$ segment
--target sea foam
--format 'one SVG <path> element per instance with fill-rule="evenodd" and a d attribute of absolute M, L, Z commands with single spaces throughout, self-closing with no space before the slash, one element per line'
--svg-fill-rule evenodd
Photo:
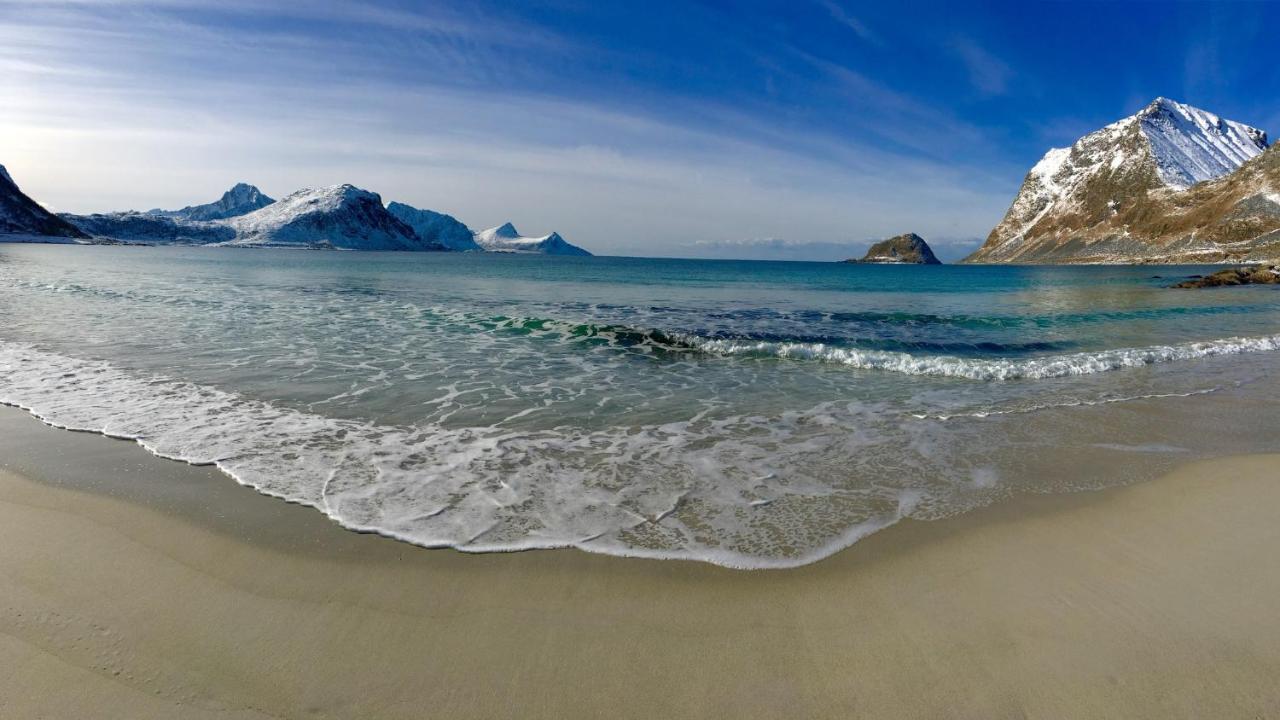
<path fill-rule="evenodd" d="M 324 416 L 172 378 L 138 375 L 105 362 L 68 357 L 23 343 L 0 342 L 0 402 L 25 408 L 51 425 L 134 440 L 158 456 L 216 467 L 259 492 L 317 508 L 345 527 L 389 536 L 423 546 L 485 552 L 567 547 L 627 556 L 692 559 L 741 568 L 790 567 L 816 561 L 904 517 L 944 517 L 1007 494 L 1009 488 L 977 449 L 989 435 L 1008 432 L 994 425 L 942 426 L 939 418 L 914 418 L 882 406 L 835 402 L 773 416 L 695 416 L 687 421 L 623 427 L 517 430 L 494 427 L 449 427 L 439 424 L 388 426 Z M 1178 359 L 1276 348 L 1276 337 L 1113 352 L 1114 357 Z M 1098 367 L 1131 360 L 1102 359 Z"/>

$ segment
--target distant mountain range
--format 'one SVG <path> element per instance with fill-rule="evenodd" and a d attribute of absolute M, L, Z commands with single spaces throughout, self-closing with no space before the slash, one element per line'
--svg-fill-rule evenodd
<path fill-rule="evenodd" d="M 1268 144 L 1267 132 L 1170 99 L 1158 98 L 1137 113 L 1084 136 L 1067 148 L 1050 149 L 1028 174 L 1008 211 L 980 248 L 963 263 L 1214 263 L 1264 261 L 1280 258 L 1280 151 Z M 394 202 L 384 208 L 380 195 L 347 185 L 299 191 L 276 202 L 248 183 L 236 184 L 216 202 L 173 210 L 54 216 L 23 193 L 0 166 L 0 237 L 40 241 L 156 243 L 237 246 L 270 246 L 380 250 L 457 251 L 574 255 L 590 255 L 554 232 L 536 237 L 521 235 L 510 222 L 475 233 L 450 215 Z M 901 236 L 884 247 L 915 256 L 919 244 Z"/>
<path fill-rule="evenodd" d="M 1031 169 L 1011 207 L 980 249 L 964 261 L 983 263 L 1214 263 L 1273 259 L 1280 254 L 1280 152 L 1269 147 L 1266 132 L 1166 98 L 1158 98 L 1138 113 L 1080 138 L 1070 148 L 1052 149 Z"/>
<path fill-rule="evenodd" d="M 347 185 L 301 190 L 276 201 L 248 183 L 238 183 L 215 202 L 173 210 L 129 211 L 86 215 L 50 213 L 22 192 L 4 169 L 0 171 L 0 239 L 54 242 L 172 244 L 253 247 L 286 247 L 363 250 L 513 252 L 536 254 L 589 256 L 588 251 L 565 242 L 557 232 L 541 238 L 503 237 L 504 242 L 491 242 L 492 231 L 475 233 L 451 216 L 394 202 L 387 208 L 378 194 Z"/>

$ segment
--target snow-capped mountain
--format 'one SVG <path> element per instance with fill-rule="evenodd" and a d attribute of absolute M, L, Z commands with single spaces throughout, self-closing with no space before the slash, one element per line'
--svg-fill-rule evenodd
<path fill-rule="evenodd" d="M 240 246 L 273 246 L 352 249 L 357 250 L 443 250 L 449 249 L 439 242 L 420 239 L 413 229 L 388 212 L 378 194 L 345 184 L 325 188 L 300 190 L 272 204 L 245 215 L 222 221 L 235 232 L 235 239 L 222 244 Z"/>
<path fill-rule="evenodd" d="M 242 182 L 235 185 L 218 200 L 212 203 L 185 207 L 179 210 L 151 210 L 150 214 L 169 217 L 184 221 L 209 221 L 241 216 L 271 204 L 276 201 L 263 193 L 255 186 Z"/>
<path fill-rule="evenodd" d="M 0 165 L 0 236 L 21 236 L 39 238 L 82 239 L 88 237 L 73 225 L 51 213 L 22 192 L 4 167 Z"/>
<path fill-rule="evenodd" d="M 437 242 L 455 251 L 478 251 L 482 249 L 474 240 L 474 233 L 465 225 L 449 215 L 419 208 L 393 201 L 387 207 L 388 212 L 412 228 L 421 240 L 432 242 Z"/>
<path fill-rule="evenodd" d="M 1200 184 L 1229 175 L 1268 148 L 1267 135 L 1263 131 L 1172 100 L 1159 97 L 1140 112 L 1081 138 L 1069 148 L 1052 149 L 1030 170 L 1018 194 L 1002 221 L 992 231 L 983 246 L 965 262 L 1131 262 L 1140 257 L 1151 262 L 1162 253 L 1142 247 L 1144 242 L 1157 239 L 1158 219 L 1148 211 L 1152 203 L 1163 202 Z"/>
<path fill-rule="evenodd" d="M 540 237 L 522 237 L 510 222 L 500 226 L 477 232 L 474 237 L 476 243 L 486 251 L 496 252 L 562 255 L 591 256 L 588 251 L 568 243 L 556 232 Z"/>
<path fill-rule="evenodd" d="M 276 202 L 248 183 L 237 183 L 216 202 L 173 210 L 131 211 L 83 215 L 69 214 L 51 215 L 20 192 L 0 166 L 0 234 L 58 235 L 98 243 L 186 244 L 195 245 L 328 248 L 362 250 L 455 251 L 483 251 L 569 255 L 591 255 L 587 251 L 567 243 L 558 233 L 536 238 L 522 237 L 510 223 L 476 234 L 452 216 L 395 202 L 385 208 L 379 195 L 348 184 L 297 191 Z"/>

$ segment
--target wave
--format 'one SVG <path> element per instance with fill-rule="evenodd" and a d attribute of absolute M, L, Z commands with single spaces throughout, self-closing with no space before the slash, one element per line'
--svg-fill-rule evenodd
<path fill-rule="evenodd" d="M 790 336 L 774 333 L 689 332 L 602 323 L 576 323 L 547 318 L 488 316 L 437 311 L 481 331 L 548 338 L 556 341 L 582 342 L 662 356 L 671 355 L 687 356 L 691 351 L 709 356 L 821 361 L 860 369 L 915 375 L 987 381 L 1030 380 L 1078 376 L 1216 356 L 1280 350 L 1280 335 L 1240 336 L 1176 344 L 1052 354 L 1018 358 L 989 356 L 1028 355 L 1063 349 L 1064 343 L 1040 341 L 1001 343 L 987 341 L 945 342 L 850 338 L 824 335 Z"/>
<path fill-rule="evenodd" d="M 1236 337 L 1180 344 L 1083 352 L 1024 359 L 995 359 L 967 358 L 951 355 L 923 355 L 832 346 L 823 343 L 779 342 L 702 338 L 695 336 L 683 336 L 689 344 L 705 352 L 718 355 L 813 360 L 838 364 L 860 369 L 895 372 L 900 374 L 990 381 L 1001 380 L 1045 379 L 1098 373 L 1215 356 L 1280 350 L 1280 334 L 1255 337 Z"/>

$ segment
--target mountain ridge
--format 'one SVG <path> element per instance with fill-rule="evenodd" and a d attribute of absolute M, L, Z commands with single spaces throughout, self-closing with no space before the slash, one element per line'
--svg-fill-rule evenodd
<path fill-rule="evenodd" d="M 201 205 L 187 206 L 179 210 L 151 210 L 148 214 L 164 216 L 187 221 L 208 221 L 225 219 L 240 216 L 274 203 L 275 200 L 261 192 L 256 186 L 243 182 L 238 182 L 223 194 L 219 200 Z"/>
<path fill-rule="evenodd" d="M 67 240 L 87 239 L 88 235 L 75 226 L 51 212 L 22 192 L 5 167 L 0 164 L 0 234 L 14 236 L 21 235 L 36 238 L 61 238 Z"/>
<path fill-rule="evenodd" d="M 220 244 L 231 246 L 331 248 L 361 250 L 403 250 L 442 251 L 449 250 L 442 243 L 420 239 L 412 228 L 387 211 L 379 194 L 346 184 L 299 190 L 271 204 L 247 214 L 226 220 L 225 224 L 236 232 L 235 239 Z"/>
<path fill-rule="evenodd" d="M 450 215 L 430 210 L 417 208 L 395 200 L 387 205 L 388 212 L 412 228 L 422 240 L 437 242 L 455 251 L 479 251 L 483 249 L 474 241 L 474 233 L 465 225 Z"/>
<path fill-rule="evenodd" d="M 1166 237 L 1157 217 L 1147 210 L 1178 201 L 1177 196 L 1230 175 L 1268 151 L 1266 132 L 1166 98 L 1158 98 L 1137 113 L 1084 136 L 1067 148 L 1050 149 L 1030 170 L 1008 211 L 980 249 L 962 262 L 1026 263 L 1173 262 L 1189 258 L 1189 252 L 1212 257 L 1212 248 L 1193 242 L 1179 246 L 1174 238 Z"/>

